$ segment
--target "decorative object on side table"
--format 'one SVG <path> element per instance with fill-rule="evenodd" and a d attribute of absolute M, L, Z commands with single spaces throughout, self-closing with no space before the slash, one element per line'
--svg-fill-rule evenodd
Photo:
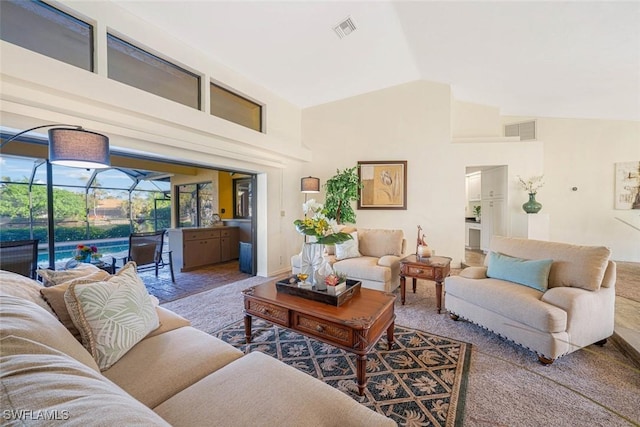
<path fill-rule="evenodd" d="M 418 231 L 416 251 L 416 255 L 419 260 L 426 259 L 430 258 L 432 254 L 432 250 L 428 246 L 425 238 L 424 233 L 421 234 L 422 229 L 420 225 L 418 225 Z"/>
<path fill-rule="evenodd" d="M 522 205 L 524 211 L 529 214 L 534 214 L 539 212 L 542 208 L 542 204 L 538 202 L 535 198 L 538 189 L 544 185 L 543 179 L 544 175 L 534 176 L 525 181 L 524 179 L 518 176 L 519 183 L 525 191 L 527 191 L 529 195 L 529 200 Z"/>
<path fill-rule="evenodd" d="M 315 238 L 315 242 L 304 242 L 301 257 L 301 272 L 309 275 L 313 284 L 319 289 L 325 287 L 324 279 L 330 272 L 327 268 L 323 267 L 327 260 L 323 256 L 325 244 L 334 244 L 353 239 L 351 235 L 347 233 L 340 232 L 336 222 L 327 218 L 326 213 L 322 204 L 315 201 L 315 199 L 311 199 L 303 204 L 303 210 L 305 214 L 305 218 L 301 220 L 299 219 L 294 221 L 297 231 L 306 236 L 310 236 Z M 321 278 L 319 274 L 323 274 Z"/>
<path fill-rule="evenodd" d="M 75 260 L 86 263 L 92 263 L 93 260 L 98 261 L 101 256 L 98 252 L 98 248 L 94 245 L 89 245 L 79 244 L 76 248 L 76 253 L 74 257 Z"/>

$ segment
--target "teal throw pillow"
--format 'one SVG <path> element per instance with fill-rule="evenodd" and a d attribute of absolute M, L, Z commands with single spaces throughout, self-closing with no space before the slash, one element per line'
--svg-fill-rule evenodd
<path fill-rule="evenodd" d="M 488 263 L 487 277 L 505 280 L 513 282 L 539 290 L 543 292 L 547 290 L 548 286 L 548 278 L 553 259 L 529 260 L 509 256 L 494 252 L 490 252 Z"/>

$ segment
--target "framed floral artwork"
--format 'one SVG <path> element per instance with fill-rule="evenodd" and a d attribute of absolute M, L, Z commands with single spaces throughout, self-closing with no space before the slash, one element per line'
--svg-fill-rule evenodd
<path fill-rule="evenodd" d="M 630 209 L 640 209 L 640 161 L 634 161 L 630 162 L 621 162 L 615 164 L 615 209 L 623 210 Z"/>
<path fill-rule="evenodd" d="M 390 209 L 407 210 L 407 161 L 358 161 L 358 175 L 361 186 L 360 191 L 360 196 L 358 202 L 358 209 Z"/>

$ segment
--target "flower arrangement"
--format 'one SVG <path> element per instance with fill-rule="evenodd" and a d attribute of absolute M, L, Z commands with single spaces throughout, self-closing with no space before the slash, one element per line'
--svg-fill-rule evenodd
<path fill-rule="evenodd" d="M 544 185 L 543 179 L 544 175 L 534 176 L 525 181 L 524 179 L 518 176 L 519 183 L 522 188 L 530 194 L 536 194 L 538 189 Z"/>
<path fill-rule="evenodd" d="M 328 275 L 325 279 L 325 284 L 329 286 L 335 286 L 341 283 L 346 281 L 347 277 L 347 276 L 341 273 L 333 273 Z"/>
<path fill-rule="evenodd" d="M 297 231 L 302 234 L 315 237 L 317 243 L 324 244 L 334 244 L 353 239 L 351 235 L 347 233 L 340 232 L 337 223 L 333 220 L 329 220 L 326 216 L 326 212 L 323 205 L 317 202 L 313 199 L 311 199 L 303 204 L 303 211 L 306 215 L 304 219 L 299 219 L 294 221 Z"/>
<path fill-rule="evenodd" d="M 77 260 L 84 260 L 90 257 L 96 259 L 100 258 L 101 255 L 98 252 L 98 248 L 93 245 L 89 245 L 79 244 L 76 248 L 76 254 L 74 258 Z"/>

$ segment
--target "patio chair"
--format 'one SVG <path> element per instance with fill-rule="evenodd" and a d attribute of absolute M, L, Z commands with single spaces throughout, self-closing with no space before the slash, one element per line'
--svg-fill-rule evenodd
<path fill-rule="evenodd" d="M 145 271 L 154 268 L 156 277 L 158 276 L 158 270 L 168 264 L 170 270 L 172 282 L 175 282 L 172 260 L 172 251 L 163 252 L 163 248 L 165 229 L 153 232 L 131 233 L 129 237 L 129 249 L 128 256 L 122 259 L 123 265 L 130 261 L 134 261 L 137 265 L 139 271 Z M 167 253 L 168 263 L 164 262 L 163 255 Z M 116 259 L 114 257 L 113 262 L 115 268 Z"/>
<path fill-rule="evenodd" d="M 0 269 L 13 272 L 36 280 L 37 259 L 38 253 L 38 245 L 39 239 L 33 240 L 11 241 L 0 243 Z"/>

